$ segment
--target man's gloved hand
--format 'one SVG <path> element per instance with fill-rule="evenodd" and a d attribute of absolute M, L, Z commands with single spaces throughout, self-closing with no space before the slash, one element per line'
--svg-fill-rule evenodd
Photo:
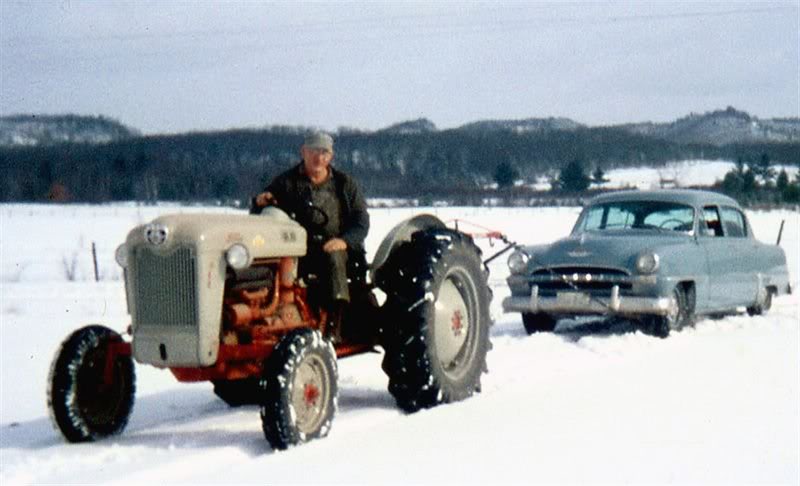
<path fill-rule="evenodd" d="M 276 205 L 277 201 L 271 193 L 267 192 L 264 192 L 252 197 L 250 203 L 249 214 L 257 215 L 261 213 L 264 208 L 269 205 Z"/>
<path fill-rule="evenodd" d="M 268 205 L 273 205 L 277 204 L 277 201 L 271 192 L 263 192 L 253 197 L 253 204 L 259 207 L 264 207 Z"/>
<path fill-rule="evenodd" d="M 332 238 L 326 242 L 323 246 L 323 250 L 328 253 L 336 251 L 342 251 L 347 249 L 347 243 L 343 239 L 339 238 Z"/>

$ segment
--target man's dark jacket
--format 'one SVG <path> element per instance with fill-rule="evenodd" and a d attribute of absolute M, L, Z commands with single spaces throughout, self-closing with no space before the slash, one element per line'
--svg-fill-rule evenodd
<path fill-rule="evenodd" d="M 346 242 L 350 250 L 364 251 L 364 241 L 367 235 L 370 222 L 364 197 L 354 179 L 345 173 L 330 166 L 331 176 L 330 181 L 334 186 L 340 205 L 340 230 L 337 236 Z M 308 210 L 314 185 L 305 174 L 302 162 L 279 175 L 266 187 L 266 191 L 272 193 L 277 201 L 277 205 L 308 230 L 313 232 L 313 225 L 309 220 L 314 216 Z"/>

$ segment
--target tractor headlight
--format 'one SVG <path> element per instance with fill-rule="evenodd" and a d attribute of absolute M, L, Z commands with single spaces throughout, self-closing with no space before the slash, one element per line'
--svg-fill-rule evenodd
<path fill-rule="evenodd" d="M 640 255 L 639 256 L 636 261 L 636 267 L 639 272 L 645 274 L 654 273 L 659 267 L 659 256 L 655 253 L 651 252 L 647 252 Z"/>
<path fill-rule="evenodd" d="M 119 266 L 123 268 L 126 268 L 128 264 L 128 251 L 127 246 L 124 242 L 116 248 L 115 253 L 115 259 Z"/>
<path fill-rule="evenodd" d="M 248 250 L 242 243 L 236 243 L 227 250 L 225 255 L 228 265 L 237 270 L 245 268 L 250 265 L 250 255 Z"/>
<path fill-rule="evenodd" d="M 520 250 L 515 250 L 509 257 L 507 261 L 508 267 L 512 274 L 516 274 L 523 273 L 526 269 L 530 258 L 528 254 Z"/>

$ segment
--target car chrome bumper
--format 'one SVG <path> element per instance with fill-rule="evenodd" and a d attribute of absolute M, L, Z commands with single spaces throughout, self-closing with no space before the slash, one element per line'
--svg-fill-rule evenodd
<path fill-rule="evenodd" d="M 514 312 L 533 313 L 540 312 L 556 314 L 629 314 L 668 315 L 675 312 L 676 303 L 671 297 L 637 297 L 620 295 L 618 286 L 612 287 L 611 295 L 602 297 L 592 296 L 585 292 L 568 291 L 559 293 L 555 296 L 540 296 L 538 286 L 533 286 L 530 297 L 511 296 L 503 300 L 502 305 L 504 312 Z"/>

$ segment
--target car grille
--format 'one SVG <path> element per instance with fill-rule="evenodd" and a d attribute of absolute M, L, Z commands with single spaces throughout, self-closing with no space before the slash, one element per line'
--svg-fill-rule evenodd
<path fill-rule="evenodd" d="M 196 265 L 194 250 L 189 247 L 182 247 L 171 253 L 163 256 L 155 253 L 146 246 L 142 246 L 135 249 L 134 261 L 135 269 L 134 296 L 135 306 L 134 325 L 194 326 L 197 320 L 196 281 L 195 275 Z"/>
<path fill-rule="evenodd" d="M 537 270 L 531 275 L 530 284 L 538 286 L 540 295 L 554 295 L 557 291 L 572 290 L 590 291 L 597 294 L 610 294 L 612 287 L 618 286 L 621 292 L 630 290 L 632 285 L 631 276 L 626 272 L 618 269 L 610 268 L 586 267 L 558 267 Z"/>

